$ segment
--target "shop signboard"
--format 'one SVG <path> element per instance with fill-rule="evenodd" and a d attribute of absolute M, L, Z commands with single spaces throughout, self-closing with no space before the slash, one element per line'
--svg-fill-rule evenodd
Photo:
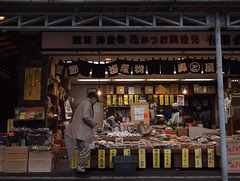
<path fill-rule="evenodd" d="M 160 168 L 160 150 L 158 149 L 153 149 L 153 168 Z"/>
<path fill-rule="evenodd" d="M 139 149 L 139 168 L 146 168 L 146 156 L 145 149 Z"/>
<path fill-rule="evenodd" d="M 195 149 L 195 168 L 202 168 L 202 150 L 200 149 Z"/>
<path fill-rule="evenodd" d="M 164 149 L 164 168 L 171 168 L 171 149 Z"/>
<path fill-rule="evenodd" d="M 114 168 L 113 157 L 114 156 L 118 155 L 117 154 L 117 150 L 115 149 L 110 149 L 110 153 L 109 157 L 110 155 L 109 162 L 109 168 Z"/>
<path fill-rule="evenodd" d="M 214 168 L 215 166 L 214 152 L 214 149 L 209 149 L 207 150 L 208 158 L 208 168 Z"/>
<path fill-rule="evenodd" d="M 98 152 L 98 168 L 103 169 L 105 168 L 105 150 L 101 149 L 99 149 Z"/>
<path fill-rule="evenodd" d="M 185 148 L 183 149 L 182 150 L 182 168 L 189 168 L 189 150 Z"/>

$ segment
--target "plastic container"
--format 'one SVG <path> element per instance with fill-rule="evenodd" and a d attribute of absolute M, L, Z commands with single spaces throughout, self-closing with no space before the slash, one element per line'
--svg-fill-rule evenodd
<path fill-rule="evenodd" d="M 137 161 L 138 161 L 136 156 L 117 156 L 113 157 L 114 166 L 114 170 L 115 174 L 125 174 L 134 173 L 136 170 L 137 165 Z"/>

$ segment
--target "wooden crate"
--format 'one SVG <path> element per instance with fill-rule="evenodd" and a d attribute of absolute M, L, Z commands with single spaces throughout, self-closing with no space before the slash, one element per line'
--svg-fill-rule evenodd
<path fill-rule="evenodd" d="M 29 152 L 28 170 L 30 172 L 51 172 L 52 170 L 52 164 L 53 156 L 51 151 L 43 151 L 41 152 Z"/>

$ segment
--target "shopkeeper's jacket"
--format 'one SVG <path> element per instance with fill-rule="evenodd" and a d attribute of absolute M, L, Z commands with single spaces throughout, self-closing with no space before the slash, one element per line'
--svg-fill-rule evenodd
<path fill-rule="evenodd" d="M 93 129 L 95 125 L 94 116 L 93 105 L 93 101 L 92 103 L 91 99 L 87 98 L 88 99 L 83 100 L 79 106 L 78 106 L 76 111 L 73 117 L 73 120 L 65 130 L 65 134 L 71 138 L 77 139 L 80 140 L 87 142 L 92 142 L 93 134 Z"/>

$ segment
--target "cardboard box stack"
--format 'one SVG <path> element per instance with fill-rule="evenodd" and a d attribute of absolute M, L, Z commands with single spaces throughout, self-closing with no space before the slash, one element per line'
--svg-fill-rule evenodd
<path fill-rule="evenodd" d="M 24 146 L 20 146 L 22 147 L 5 147 L 5 152 L 4 150 L 5 155 L 4 162 L 4 172 L 7 173 L 23 173 L 27 172 L 28 167 L 28 147 Z"/>

